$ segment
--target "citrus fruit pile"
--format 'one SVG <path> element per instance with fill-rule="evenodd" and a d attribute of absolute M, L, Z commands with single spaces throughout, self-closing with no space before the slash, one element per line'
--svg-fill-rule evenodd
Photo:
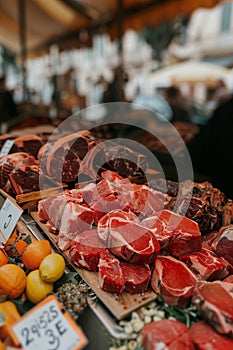
<path fill-rule="evenodd" d="M 34 240 L 29 243 L 22 239 L 14 232 L 0 250 L 0 300 L 17 298 L 22 295 L 27 299 L 34 304 L 36 304 L 45 298 L 48 294 L 52 292 L 54 288 L 54 283 L 62 277 L 66 267 L 65 261 L 62 255 L 52 252 L 51 246 L 49 240 Z"/>

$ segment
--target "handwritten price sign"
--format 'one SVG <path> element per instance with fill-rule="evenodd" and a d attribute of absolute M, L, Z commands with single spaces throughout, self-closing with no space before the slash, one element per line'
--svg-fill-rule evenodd
<path fill-rule="evenodd" d="M 12 327 L 12 337 L 14 341 L 18 346 L 22 346 L 24 350 L 78 350 L 83 348 L 87 344 L 87 340 L 81 330 L 67 313 L 62 312 L 61 304 L 58 301 L 54 296 L 49 296 L 42 302 L 35 307 L 24 316 L 22 318 L 19 322 Z"/>
<path fill-rule="evenodd" d="M 2 206 L 0 210 L 0 219 L 1 217 L 0 224 L 0 242 L 6 242 L 12 233 L 14 229 L 16 224 L 18 221 L 23 211 L 23 209 L 19 207 L 16 203 L 7 198 Z"/>

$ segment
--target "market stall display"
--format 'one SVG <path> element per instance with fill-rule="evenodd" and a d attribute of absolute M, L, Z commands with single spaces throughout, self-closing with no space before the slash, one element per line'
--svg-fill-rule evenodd
<path fill-rule="evenodd" d="M 231 322 L 226 325 L 226 319 L 232 319 L 231 306 L 227 312 L 220 304 L 218 298 L 211 297 L 211 287 L 215 289 L 228 300 L 228 305 L 232 304 L 231 282 L 225 282 L 225 278 L 230 278 L 233 272 L 231 238 L 233 212 L 232 201 L 208 182 L 198 183 L 186 180 L 180 184 L 160 179 L 157 174 L 152 172 L 148 182 L 136 183 L 132 180 L 137 173 L 140 178 L 149 172 L 145 159 L 139 154 L 134 155 L 133 161 L 128 161 L 129 154 L 133 155 L 131 150 L 124 147 L 115 153 L 114 143 L 110 142 L 113 149 L 100 148 L 100 155 L 97 150 L 102 141 L 84 131 L 61 138 L 38 148 L 36 156 L 22 151 L 12 153 L 1 157 L 3 174 L 2 181 L 13 183 L 18 171 L 32 162 L 45 172 L 48 179 L 59 180 L 66 180 L 69 188 L 60 188 L 57 194 L 49 187 L 44 198 L 38 197 L 34 212 L 29 211 L 31 219 L 43 235 L 32 243 L 16 238 L 12 245 L 16 251 L 14 260 L 7 254 L 12 254 L 11 249 L 3 244 L 4 253 L 2 261 L 3 270 L 16 262 L 25 275 L 25 285 L 20 285 L 19 298 L 24 291 L 28 302 L 36 304 L 45 299 L 47 294 L 54 293 L 75 319 L 74 308 L 79 313 L 83 312 L 88 303 L 102 321 L 103 318 L 89 299 L 90 290 L 103 306 L 104 313 L 113 316 L 115 329 L 121 329 L 122 335 L 110 329 L 121 340 L 129 343 L 134 340 L 137 346 L 144 344 L 146 350 L 158 342 L 154 337 L 147 341 L 146 323 L 153 334 L 154 322 L 165 321 L 175 315 L 175 327 L 179 325 L 179 321 L 186 323 L 187 336 L 191 344 L 197 342 L 196 336 L 192 337 L 191 325 L 206 317 L 208 323 L 231 342 L 232 332 Z M 67 282 L 64 270 L 67 266 L 78 273 L 81 283 Z M 80 170 L 88 176 L 90 181 L 76 181 Z M 209 311 L 215 309 L 214 317 L 208 318 Z M 36 245 L 41 246 L 37 260 L 37 250 L 33 250 Z M 18 168 L 18 159 L 22 159 L 22 165 Z M 188 325 L 186 317 L 192 317 Z M 46 259 L 54 261 L 51 266 Z M 68 300 L 71 293 L 73 300 Z M 56 283 L 61 280 L 59 288 Z M 44 244 L 50 248 L 45 250 Z M 61 170 L 61 177 L 57 176 Z M 52 270 L 56 264 L 56 271 Z M 63 161 L 67 166 L 63 167 Z"/>

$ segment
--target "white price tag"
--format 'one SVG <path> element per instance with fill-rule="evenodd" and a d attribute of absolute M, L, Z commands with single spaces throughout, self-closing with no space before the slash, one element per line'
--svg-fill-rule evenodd
<path fill-rule="evenodd" d="M 23 209 L 21 208 L 15 203 L 7 198 L 1 208 L 0 213 L 0 242 L 6 242 L 12 233 L 23 211 Z"/>
<path fill-rule="evenodd" d="M 12 327 L 11 335 L 15 343 L 20 346 L 25 350 L 78 350 L 83 348 L 87 343 L 87 339 L 77 325 L 67 313 L 62 312 L 61 304 L 58 301 L 54 296 L 49 296 L 43 301 L 22 317 L 22 319 Z"/>
<path fill-rule="evenodd" d="M 2 147 L 0 152 L 0 156 L 7 155 L 9 152 L 14 142 L 15 141 L 11 139 L 7 139 L 9 140 L 6 140 Z"/>

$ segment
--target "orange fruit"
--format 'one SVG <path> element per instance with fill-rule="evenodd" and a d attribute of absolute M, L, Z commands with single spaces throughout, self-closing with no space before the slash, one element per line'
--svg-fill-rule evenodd
<path fill-rule="evenodd" d="M 22 263 L 24 264 L 25 268 L 29 270 L 33 270 L 38 269 L 41 262 L 45 257 L 51 253 L 51 246 L 48 240 L 35 240 L 26 247 L 22 254 Z"/>
<path fill-rule="evenodd" d="M 26 275 L 23 269 L 17 265 L 13 264 L 6 264 L 0 267 L 0 295 L 6 295 L 10 298 L 15 298 L 22 294 L 26 286 Z"/>
<path fill-rule="evenodd" d="M 19 240 L 15 243 L 15 248 L 17 252 L 17 254 L 21 254 L 28 245 L 28 243 L 21 239 Z"/>
<path fill-rule="evenodd" d="M 0 338 L 1 340 L 5 340 L 9 334 L 9 331 L 12 325 L 20 319 L 21 317 L 16 306 L 12 301 L 8 300 L 7 301 L 0 303 L 0 312 L 3 314 L 5 321 L 4 325 L 0 326 Z M 1 350 L 1 346 L 0 348 Z"/>
<path fill-rule="evenodd" d="M 4 250 L 5 249 L 0 249 L 0 267 L 8 263 L 9 259 L 7 255 Z"/>

